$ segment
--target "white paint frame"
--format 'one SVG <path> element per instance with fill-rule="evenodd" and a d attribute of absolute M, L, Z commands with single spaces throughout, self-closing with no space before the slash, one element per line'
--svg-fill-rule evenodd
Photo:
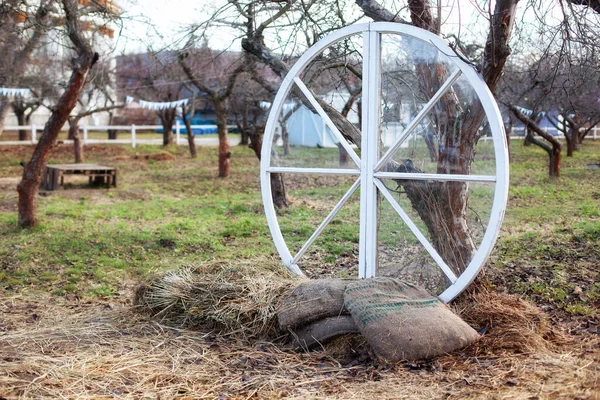
<path fill-rule="evenodd" d="M 502 118 L 496 102 L 480 74 L 471 66 L 454 56 L 453 50 L 439 37 L 429 32 L 409 25 L 384 22 L 377 22 L 347 26 L 325 37 L 305 52 L 290 70 L 282 83 L 273 103 L 265 129 L 261 158 L 261 188 L 267 221 L 277 249 L 285 266 L 292 272 L 300 276 L 305 276 L 296 263 L 308 247 L 331 220 L 360 184 L 361 188 L 361 221 L 359 265 L 359 278 L 376 275 L 376 212 L 377 191 L 387 198 L 389 194 L 379 180 L 383 178 L 486 182 L 493 183 L 495 187 L 490 219 L 481 243 L 468 266 L 439 297 L 443 302 L 449 302 L 466 288 L 474 279 L 491 253 L 499 232 L 504 215 L 508 195 L 509 175 L 508 153 Z M 458 69 L 442 86 L 434 97 L 439 98 L 445 89 L 462 76 L 471 84 L 486 114 L 492 134 L 496 166 L 495 176 L 481 175 L 451 175 L 380 172 L 379 169 L 392 154 L 393 150 L 388 151 L 380 160 L 376 160 L 378 142 L 370 138 L 378 132 L 379 102 L 363 101 L 363 116 L 361 152 L 363 158 L 358 160 L 360 169 L 349 168 L 343 169 L 272 167 L 270 163 L 274 135 L 283 104 L 293 86 L 300 81 L 299 89 L 304 91 L 299 76 L 310 62 L 325 49 L 335 43 L 348 37 L 363 34 L 363 75 L 369 78 L 363 80 L 363 98 L 379 97 L 380 39 L 382 34 L 397 34 L 411 36 L 429 43 L 445 54 Z M 280 231 L 271 194 L 270 173 L 296 173 L 353 175 L 359 177 L 295 257 L 290 252 Z M 391 205 L 401 216 L 406 214 L 392 197 Z M 409 134 L 399 138 L 391 147 L 398 148 Z M 356 164 L 357 157 L 353 150 L 350 155 Z M 341 136 L 334 125 L 332 130 L 337 137 Z M 343 139 L 342 144 L 348 151 L 349 144 Z M 431 108 L 436 101 L 431 101 L 425 106 Z M 325 114 L 324 121 L 329 126 L 330 120 Z M 447 275 L 447 270 L 440 266 Z"/>

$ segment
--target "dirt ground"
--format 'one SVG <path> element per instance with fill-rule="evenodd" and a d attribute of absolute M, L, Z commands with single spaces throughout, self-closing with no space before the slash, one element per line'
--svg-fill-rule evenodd
<path fill-rule="evenodd" d="M 0 331 L 0 358 L 2 365 L 0 376 L 0 398 L 50 398 L 197 399 L 287 398 L 365 399 L 369 398 L 406 399 L 600 399 L 600 354 L 598 341 L 584 335 L 558 346 L 551 342 L 531 344 L 518 350 L 501 348 L 499 339 L 483 339 L 477 345 L 458 353 L 422 363 L 403 363 L 391 366 L 379 364 L 367 355 L 353 356 L 344 342 L 310 354 L 296 353 L 275 343 L 257 341 L 250 343 L 213 335 L 209 332 L 187 331 L 166 326 L 132 311 L 128 293 L 124 292 L 118 301 L 86 302 L 71 299 L 64 301 L 44 296 L 5 298 L 0 304 L 0 312 L 5 316 Z M 523 336 L 531 334 L 524 329 Z"/>

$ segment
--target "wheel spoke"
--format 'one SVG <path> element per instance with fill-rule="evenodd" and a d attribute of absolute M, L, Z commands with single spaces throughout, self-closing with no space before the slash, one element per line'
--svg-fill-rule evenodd
<path fill-rule="evenodd" d="M 451 174 L 441 174 L 419 173 L 410 173 L 388 172 L 377 172 L 373 174 L 375 178 L 410 180 L 420 180 L 443 181 L 475 182 L 496 182 L 496 177 L 489 175 L 473 175 Z"/>
<path fill-rule="evenodd" d="M 414 130 L 437 103 L 441 98 L 451 87 L 461 75 L 460 69 L 457 69 L 444 83 L 419 113 L 410 123 L 402 134 L 392 145 L 378 162 L 375 167 L 375 171 L 379 171 L 384 164 L 390 159 L 393 154 L 412 133 Z"/>
<path fill-rule="evenodd" d="M 311 92 L 302 81 L 299 77 L 295 77 L 294 81 L 298 87 L 303 93 L 311 104 L 334 134 L 346 151 L 350 156 L 358 167 L 361 165 L 360 159 L 352 147 L 340 132 L 327 114 L 323 109 L 318 102 L 314 97 Z"/>
<path fill-rule="evenodd" d="M 450 281 L 452 283 L 456 282 L 457 277 L 435 249 L 410 218 L 394 198 L 382 182 L 378 179 L 374 179 L 374 183 L 408 227 L 429 253 Z"/>
<path fill-rule="evenodd" d="M 296 264 L 299 259 L 303 256 L 306 251 L 318 237 L 326 227 L 337 214 L 360 185 L 360 176 L 344 195 L 332 210 L 298 252 L 292 259 L 292 263 Z"/>
<path fill-rule="evenodd" d="M 360 169 L 339 169 L 317 168 L 288 167 L 268 167 L 266 172 L 273 173 L 284 173 L 307 174 L 312 174 L 335 175 L 360 175 Z"/>

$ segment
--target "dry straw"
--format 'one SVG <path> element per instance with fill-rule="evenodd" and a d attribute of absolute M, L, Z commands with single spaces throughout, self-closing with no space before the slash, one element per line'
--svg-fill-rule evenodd
<path fill-rule="evenodd" d="M 263 341 L 246 342 L 224 338 L 208 333 L 167 327 L 117 306 L 110 310 L 100 304 L 74 309 L 72 304 L 57 305 L 41 298 L 35 308 L 41 317 L 38 322 L 0 333 L 0 396 L 9 399 L 245 399 L 253 398 L 320 399 L 479 399 L 483 398 L 538 399 L 573 398 L 594 399 L 600 380 L 598 343 L 582 343 L 577 347 L 525 354 L 515 354 L 505 349 L 487 348 L 478 355 L 469 350 L 442 357 L 426 363 L 382 366 L 368 360 L 345 360 L 332 358 L 327 352 L 295 353 Z M 14 315 L 14 307 L 8 307 L 9 298 L 0 303 L 0 314 L 11 319 Z M 22 304 L 25 299 L 14 299 L 13 304 Z"/>
<path fill-rule="evenodd" d="M 210 328 L 219 330 L 224 334 L 245 337 L 261 337 L 276 333 L 276 309 L 279 298 L 293 285 L 300 281 L 281 268 L 267 268 L 242 260 L 235 263 L 229 262 L 217 262 L 191 267 L 187 267 L 172 271 L 137 290 L 135 303 L 150 310 L 158 321 L 177 326 Z"/>

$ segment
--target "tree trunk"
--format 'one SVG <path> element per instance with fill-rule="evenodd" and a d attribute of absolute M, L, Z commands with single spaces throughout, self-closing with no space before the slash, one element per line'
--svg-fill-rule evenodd
<path fill-rule="evenodd" d="M 114 129 L 110 129 L 108 130 L 107 131 L 108 135 L 108 139 L 111 140 L 117 140 L 118 138 L 118 130 Z"/>
<path fill-rule="evenodd" d="M 283 175 L 278 173 L 270 173 L 271 192 L 274 205 L 278 208 L 285 208 L 289 206 L 289 201 L 288 203 Z M 261 160 L 262 142 L 264 131 L 264 126 L 260 127 L 251 126 L 247 129 L 247 133 L 250 140 L 249 146 L 255 153 L 258 159 Z M 277 153 L 273 149 L 272 154 L 272 158 L 275 163 L 277 163 Z"/>
<path fill-rule="evenodd" d="M 283 156 L 287 156 L 291 154 L 291 149 L 290 144 L 289 131 L 287 130 L 286 119 L 281 125 L 282 138 L 283 148 Z"/>
<path fill-rule="evenodd" d="M 5 97 L 0 97 L 0 137 L 1 137 L 4 130 L 4 126 L 5 120 L 9 110 L 9 104 L 10 104 L 7 98 Z"/>
<path fill-rule="evenodd" d="M 84 155 L 83 142 L 79 133 L 78 123 L 80 119 L 74 118 L 69 118 L 69 137 L 71 137 L 73 141 L 73 149 L 74 153 L 75 163 L 84 163 Z"/>
<path fill-rule="evenodd" d="M 97 54 L 87 52 L 79 56 L 74 62 L 73 71 L 65 91 L 60 98 L 46 125 L 32 156 L 24 169 L 23 177 L 17 188 L 19 198 L 18 203 L 18 224 L 22 229 L 38 225 L 37 208 L 37 192 L 53 146 L 63 125 L 66 123 L 71 112 L 77 104 L 77 100 L 84 86 L 88 72 L 97 59 Z"/>
<path fill-rule="evenodd" d="M 546 151 L 549 157 L 549 176 L 554 177 L 560 177 L 560 166 L 562 145 L 558 139 L 545 131 L 538 125 L 539 120 L 533 120 L 521 112 L 518 108 L 509 103 L 508 107 L 520 121 L 526 125 L 526 134 L 525 141 L 537 145 Z M 534 136 L 533 131 L 546 140 L 546 141 L 539 140 Z"/>
<path fill-rule="evenodd" d="M 509 156 L 509 160 L 511 156 L 511 150 L 510 145 L 511 135 L 513 130 L 514 124 L 514 119 L 511 113 L 509 111 L 509 119 L 508 124 L 505 128 L 506 141 L 507 145 L 507 149 Z"/>
<path fill-rule="evenodd" d="M 346 151 L 341 143 L 337 143 L 337 145 L 339 152 L 339 165 L 341 166 L 345 166 L 349 164 L 350 158 L 348 152 Z"/>
<path fill-rule="evenodd" d="M 435 162 L 438 160 L 438 156 L 433 134 L 430 133 L 432 132 L 427 132 L 424 136 L 424 140 L 427 146 L 428 151 L 430 160 L 431 162 Z"/>
<path fill-rule="evenodd" d="M 240 129 L 240 133 L 241 137 L 240 145 L 244 146 L 248 146 L 249 144 L 249 137 L 247 133 L 248 125 L 248 105 L 246 102 L 244 105 L 244 111 L 243 118 L 241 126 L 238 124 L 238 129 Z"/>
<path fill-rule="evenodd" d="M 222 100 L 215 98 L 213 98 L 215 108 L 216 120 L 219 141 L 218 156 L 218 177 L 225 178 L 229 176 L 230 166 L 230 160 L 231 154 L 228 140 L 227 119 L 226 111 Z"/>
<path fill-rule="evenodd" d="M 114 129 L 109 129 L 107 130 L 108 140 L 117 140 L 118 136 L 118 130 Z M 109 113 L 108 125 L 112 125 L 113 123 L 114 113 L 111 111 L 109 111 L 108 115 Z"/>
<path fill-rule="evenodd" d="M 289 206 L 286 193 L 285 186 L 282 174 L 278 173 L 270 173 L 270 179 L 271 185 L 272 197 L 275 207 L 279 209 L 286 208 Z"/>
<path fill-rule="evenodd" d="M 182 113 L 182 118 L 184 122 L 186 129 L 188 144 L 191 158 L 196 158 L 197 156 L 197 151 L 195 141 L 194 133 L 193 133 L 190 121 L 186 114 L 186 110 L 184 109 Z"/>
<path fill-rule="evenodd" d="M 168 146 L 174 142 L 174 137 L 172 132 L 175 119 L 175 115 L 176 111 L 175 109 L 166 109 L 158 112 L 159 117 L 161 121 L 161 124 L 163 128 L 163 146 Z"/>
<path fill-rule="evenodd" d="M 567 145 L 567 157 L 572 157 L 574 153 L 575 149 L 576 142 L 576 138 L 573 137 L 574 132 L 571 131 L 570 133 L 566 132 L 565 133 L 564 137 Z M 552 172 L 551 175 L 552 177 Z"/>
<path fill-rule="evenodd" d="M 559 147 L 552 147 L 552 149 L 549 153 L 549 176 L 552 177 L 559 177 L 560 175 L 561 148 Z"/>
<path fill-rule="evenodd" d="M 14 110 L 15 115 L 17 118 L 18 124 L 20 127 L 26 125 L 26 120 L 25 111 L 23 110 L 18 110 Z M 30 140 L 30 135 L 28 135 L 28 131 L 24 129 L 19 129 L 18 134 L 18 140 L 21 141 L 25 141 Z"/>
<path fill-rule="evenodd" d="M 575 151 L 579 151 L 579 146 L 582 141 L 580 129 L 580 126 L 576 125 L 572 126 L 563 132 L 565 137 L 565 139 L 567 146 L 567 157 L 572 157 Z"/>

